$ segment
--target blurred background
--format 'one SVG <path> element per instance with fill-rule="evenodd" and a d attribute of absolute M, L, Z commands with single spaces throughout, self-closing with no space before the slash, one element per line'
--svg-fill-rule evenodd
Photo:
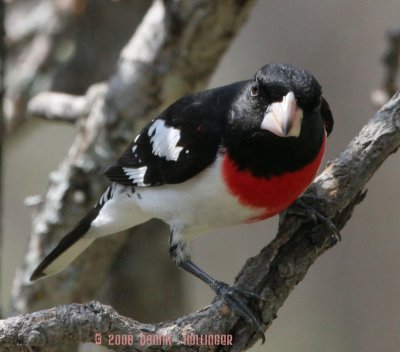
<path fill-rule="evenodd" d="M 307 276 L 292 293 L 268 332 L 266 345 L 253 347 L 252 351 L 287 352 L 347 351 L 380 352 L 398 351 L 400 344 L 400 279 L 398 272 L 400 265 L 400 183 L 400 156 L 395 154 L 389 158 L 369 184 L 367 198 L 356 209 L 352 218 L 342 232 L 342 242 L 322 256 L 311 268 Z M 209 85 L 213 87 L 249 78 L 263 65 L 270 62 L 292 63 L 310 70 L 320 82 L 335 117 L 335 128 L 330 138 L 325 162 L 336 156 L 374 113 L 370 93 L 382 83 L 383 71 L 380 60 L 386 47 L 385 32 L 388 27 L 400 26 L 400 2 L 393 0 L 379 2 L 371 0 L 314 0 L 292 1 L 258 0 L 247 22 L 220 63 Z M 77 132 L 75 126 L 33 120 L 29 120 L 6 141 L 4 167 L 4 237 L 1 291 L 3 315 L 9 313 L 10 292 L 15 270 L 23 260 L 31 225 L 31 210 L 24 205 L 25 197 L 45 192 L 50 172 L 56 168 L 64 157 Z M 225 230 L 196 240 L 193 244 L 193 256 L 198 265 L 218 279 L 231 282 L 247 258 L 256 254 L 271 240 L 277 229 L 277 218 L 255 224 Z M 184 311 L 189 312 L 211 303 L 213 293 L 198 280 L 184 274 Z"/>

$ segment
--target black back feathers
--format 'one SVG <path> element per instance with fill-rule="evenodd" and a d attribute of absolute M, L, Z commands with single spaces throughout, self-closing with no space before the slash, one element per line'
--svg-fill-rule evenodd
<path fill-rule="evenodd" d="M 226 122 L 233 99 L 240 91 L 244 83 L 240 82 L 232 85 L 210 90 L 185 97 L 177 101 L 144 128 L 133 142 L 129 146 L 118 161 L 106 171 L 106 175 L 110 180 L 124 185 L 145 186 L 156 186 L 166 184 L 174 184 L 183 182 L 197 174 L 213 163 L 217 156 L 225 129 Z"/>

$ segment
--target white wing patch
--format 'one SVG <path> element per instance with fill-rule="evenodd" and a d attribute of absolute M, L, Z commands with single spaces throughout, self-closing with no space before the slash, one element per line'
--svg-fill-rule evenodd
<path fill-rule="evenodd" d="M 165 157 L 167 161 L 168 160 L 177 161 L 180 153 L 184 148 L 176 145 L 180 139 L 180 131 L 172 127 L 165 126 L 165 121 L 161 120 L 156 120 L 148 130 L 148 135 L 152 144 L 152 150 L 153 154 L 161 157 Z"/>
<path fill-rule="evenodd" d="M 144 179 L 147 168 L 146 166 L 142 166 L 144 167 L 137 168 L 133 168 L 123 167 L 123 170 L 126 176 L 131 180 L 132 180 L 132 183 L 136 183 L 139 186 L 145 186 Z"/>

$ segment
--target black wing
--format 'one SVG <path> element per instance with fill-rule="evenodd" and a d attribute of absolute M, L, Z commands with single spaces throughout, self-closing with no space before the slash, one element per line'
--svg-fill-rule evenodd
<path fill-rule="evenodd" d="M 173 104 L 145 127 L 125 151 L 117 162 L 107 170 L 105 174 L 110 180 L 124 185 L 145 186 L 154 186 L 166 184 L 174 184 L 183 182 L 194 176 L 214 162 L 217 156 L 226 123 L 230 113 L 233 99 L 241 92 L 246 82 L 239 82 L 234 84 L 184 97 Z"/>

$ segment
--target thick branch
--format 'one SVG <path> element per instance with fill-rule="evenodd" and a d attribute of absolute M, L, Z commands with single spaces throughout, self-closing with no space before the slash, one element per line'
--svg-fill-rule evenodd
<path fill-rule="evenodd" d="M 41 347 L 66 343 L 70 341 L 95 341 L 96 332 L 101 334 L 101 343 L 117 351 L 136 351 L 144 348 L 140 346 L 140 334 L 147 333 L 171 336 L 172 345 L 163 346 L 164 351 L 179 351 L 184 341 L 183 336 L 188 333 L 201 334 L 225 334 L 230 333 L 234 335 L 234 345 L 230 351 L 241 351 L 252 345 L 257 339 L 243 322 L 237 318 L 221 300 L 216 300 L 212 305 L 198 312 L 170 321 L 157 324 L 142 324 L 119 315 L 109 307 L 93 302 L 82 305 L 71 305 L 0 321 L 0 346 L 5 351 L 16 351 L 15 346 Z M 400 94 L 396 94 L 388 104 L 378 112 L 351 142 L 344 152 L 331 162 L 310 187 L 309 194 L 318 196 L 322 199 L 312 204 L 317 208 L 324 204 L 323 212 L 341 229 L 350 217 L 354 206 L 363 199 L 365 185 L 387 157 L 396 151 L 400 145 Z M 304 277 L 312 263 L 325 251 L 337 243 L 337 239 L 322 225 L 305 222 L 303 218 L 291 215 L 283 215 L 277 237 L 256 256 L 248 260 L 236 278 L 236 285 L 259 292 L 265 299 L 265 303 L 259 306 L 260 315 L 268 328 L 291 291 Z M 109 346 L 109 337 L 116 334 L 124 334 L 133 335 L 132 346 Z M 217 351 L 212 347 L 186 347 L 186 351 Z M 147 346 L 146 351 L 158 351 L 160 346 Z"/>

